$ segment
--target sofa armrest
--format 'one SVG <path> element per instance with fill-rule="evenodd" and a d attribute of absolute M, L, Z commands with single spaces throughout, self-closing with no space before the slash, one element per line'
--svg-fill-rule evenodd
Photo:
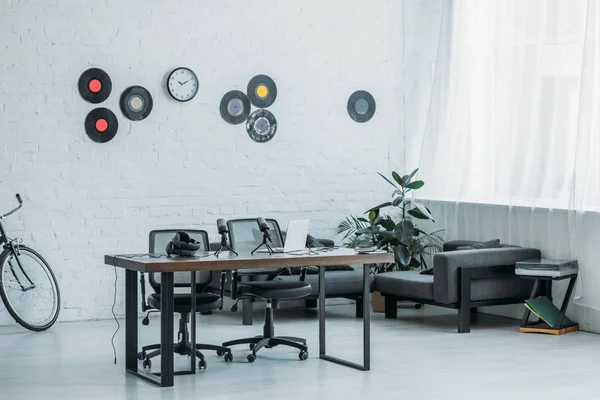
<path fill-rule="evenodd" d="M 541 258 L 541 254 L 538 249 L 515 247 L 454 251 L 442 252 L 435 255 L 433 264 L 434 286 L 434 300 L 444 304 L 458 303 L 460 286 L 459 267 L 471 268 L 471 279 L 479 279 L 509 276 L 514 276 L 515 262 L 523 260 Z"/>

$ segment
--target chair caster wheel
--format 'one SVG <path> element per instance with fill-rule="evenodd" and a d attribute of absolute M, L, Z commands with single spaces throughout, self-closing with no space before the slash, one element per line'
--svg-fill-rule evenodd
<path fill-rule="evenodd" d="M 233 358 L 233 355 L 230 353 L 226 353 L 224 356 L 224 361 L 227 362 L 232 362 Z"/>
<path fill-rule="evenodd" d="M 255 343 L 250 343 L 249 345 L 249 349 L 252 350 L 254 349 L 255 345 Z"/>
<path fill-rule="evenodd" d="M 309 355 L 310 354 L 306 351 L 300 351 L 299 356 L 298 354 L 299 359 L 303 361 L 308 359 Z"/>
<path fill-rule="evenodd" d="M 205 369 L 207 368 L 207 364 L 205 360 L 200 360 L 198 363 L 198 369 Z"/>
<path fill-rule="evenodd" d="M 217 350 L 216 354 L 218 355 L 216 356 L 223 356 L 224 354 L 224 352 L 220 350 Z"/>
<path fill-rule="evenodd" d="M 247 357 L 248 362 L 252 363 L 256 360 L 256 356 L 253 354 L 249 354 Z"/>
<path fill-rule="evenodd" d="M 142 361 L 143 360 L 146 358 L 146 353 L 142 351 L 143 352 L 138 352 L 137 356 L 138 360 Z"/>
<path fill-rule="evenodd" d="M 146 368 L 151 369 L 151 366 L 152 364 L 150 359 L 145 359 L 143 362 L 143 368 Z"/>

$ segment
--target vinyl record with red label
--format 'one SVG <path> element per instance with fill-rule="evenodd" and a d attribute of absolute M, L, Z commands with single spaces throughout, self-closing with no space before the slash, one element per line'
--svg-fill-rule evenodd
<path fill-rule="evenodd" d="M 246 125 L 247 132 L 251 139 L 259 143 L 267 142 L 273 138 L 277 130 L 277 122 L 273 114 L 267 110 L 263 109 L 260 109 L 253 112 L 248 118 Z"/>
<path fill-rule="evenodd" d="M 82 98 L 91 103 L 96 104 L 105 101 L 109 96 L 112 89 L 112 83 L 107 73 L 99 68 L 91 68 L 82 73 L 78 82 L 78 89 Z"/>
<path fill-rule="evenodd" d="M 129 119 L 133 121 L 139 121 L 145 119 L 151 112 L 153 105 L 152 95 L 146 89 L 140 86 L 131 86 L 123 92 L 120 98 L 120 108 L 124 115 Z"/>
<path fill-rule="evenodd" d="M 90 139 L 98 143 L 106 143 L 114 138 L 118 130 L 118 121 L 114 113 L 108 109 L 104 108 L 96 108 L 88 114 L 85 120 L 85 130 Z"/>
<path fill-rule="evenodd" d="M 266 108 L 273 104 L 277 96 L 277 88 L 273 79 L 265 75 L 257 75 L 251 79 L 247 87 L 247 95 L 253 105 L 259 108 Z"/>
<path fill-rule="evenodd" d="M 223 119 L 230 124 L 240 124 L 246 121 L 251 109 L 251 104 L 246 94 L 238 90 L 233 90 L 226 93 L 223 97 L 220 104 L 220 112 Z"/>

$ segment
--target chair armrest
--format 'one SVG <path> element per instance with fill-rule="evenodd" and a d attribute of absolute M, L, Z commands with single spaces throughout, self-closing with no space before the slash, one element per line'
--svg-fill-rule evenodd
<path fill-rule="evenodd" d="M 531 248 L 511 247 L 500 248 L 482 249 L 444 252 L 435 254 L 433 264 L 434 286 L 434 297 L 435 301 L 446 304 L 456 303 L 459 298 L 460 283 L 459 274 L 459 267 L 470 269 L 471 280 L 507 276 L 514 276 L 515 262 L 523 260 L 541 258 L 540 250 Z"/>

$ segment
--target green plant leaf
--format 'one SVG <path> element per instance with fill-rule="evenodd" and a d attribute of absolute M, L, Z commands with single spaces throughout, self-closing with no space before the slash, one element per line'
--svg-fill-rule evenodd
<path fill-rule="evenodd" d="M 427 220 L 431 219 L 430 218 L 422 213 L 419 209 L 415 207 L 415 208 L 412 209 L 407 211 L 408 214 L 418 219 Z"/>
<path fill-rule="evenodd" d="M 402 196 L 397 196 L 399 197 L 395 197 L 392 202 L 392 205 L 396 207 L 400 206 L 403 202 L 404 201 L 404 197 Z"/>
<path fill-rule="evenodd" d="M 392 205 L 392 203 L 390 202 L 386 202 L 381 204 L 366 211 L 366 213 L 370 213 L 372 211 L 378 211 L 382 208 L 388 207 Z"/>
<path fill-rule="evenodd" d="M 392 171 L 392 176 L 395 181 L 402 187 L 404 187 L 405 182 L 403 180 L 395 171 Z"/>
<path fill-rule="evenodd" d="M 380 230 L 381 228 L 378 226 L 370 226 L 356 231 L 357 236 L 358 235 L 369 234 L 377 234 Z"/>
<path fill-rule="evenodd" d="M 419 262 L 416 258 L 412 257 L 411 257 L 409 265 L 408 263 L 408 268 L 415 269 L 420 267 L 421 266 L 421 262 Z"/>
<path fill-rule="evenodd" d="M 395 190 L 392 194 L 392 196 L 400 195 L 404 196 L 404 191 L 402 190 Z"/>
<path fill-rule="evenodd" d="M 414 234 L 414 224 L 410 221 L 404 220 L 395 225 L 394 232 L 395 236 L 404 244 L 408 244 L 411 238 Z"/>
<path fill-rule="evenodd" d="M 418 168 L 416 168 L 416 169 L 412 171 L 410 175 L 409 174 L 407 181 L 405 182 L 410 183 L 411 179 L 415 176 L 418 170 Z"/>
<path fill-rule="evenodd" d="M 396 247 L 394 252 L 396 260 L 402 265 L 404 266 L 408 266 L 410 262 L 411 258 L 409 250 L 405 247 L 406 246 L 400 245 Z"/>
<path fill-rule="evenodd" d="M 414 190 L 419 189 L 424 186 L 424 182 L 420 180 L 409 183 L 409 184 L 406 185 L 406 188 L 409 188 Z"/>
<path fill-rule="evenodd" d="M 396 224 L 395 223 L 392 219 L 392 218 L 388 216 L 385 220 L 381 222 L 381 226 L 383 226 L 386 230 L 391 231 L 393 231 L 395 227 Z"/>
<path fill-rule="evenodd" d="M 360 217 L 356 219 L 358 220 L 358 221 L 367 223 L 369 222 L 366 218 L 362 217 Z"/>
<path fill-rule="evenodd" d="M 378 232 L 379 236 L 383 238 L 384 239 L 396 239 L 394 232 L 388 231 L 382 231 Z"/>
<path fill-rule="evenodd" d="M 386 177 L 380 173 L 378 172 L 379 175 L 394 187 L 397 189 L 398 189 L 398 187 Z"/>
<path fill-rule="evenodd" d="M 412 202 L 413 206 L 417 208 L 421 213 L 433 222 L 435 222 L 435 221 L 432 216 L 428 209 L 423 205 L 419 203 L 415 202 Z"/>

